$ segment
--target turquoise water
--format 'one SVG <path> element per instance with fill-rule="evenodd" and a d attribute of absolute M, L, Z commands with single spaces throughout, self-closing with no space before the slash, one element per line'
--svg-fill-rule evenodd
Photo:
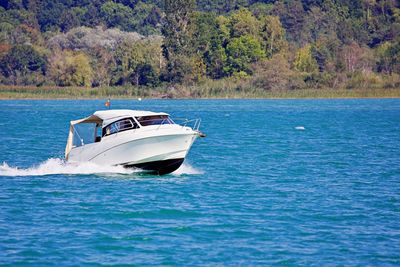
<path fill-rule="evenodd" d="M 359 265 L 363 266 L 400 265 L 400 99 L 389 100 L 178 100 L 112 101 L 112 108 L 130 108 L 169 112 L 173 117 L 202 118 L 202 129 L 208 137 L 196 141 L 183 167 L 176 173 L 160 177 L 140 174 L 120 168 L 85 164 L 70 166 L 62 161 L 69 120 L 82 117 L 104 107 L 104 101 L 0 101 L 0 265 L 44 266 L 51 265 L 183 265 L 188 266 L 243 265 Z"/>

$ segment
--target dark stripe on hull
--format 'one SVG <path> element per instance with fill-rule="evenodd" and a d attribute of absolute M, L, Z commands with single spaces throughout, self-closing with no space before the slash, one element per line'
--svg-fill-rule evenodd
<path fill-rule="evenodd" d="M 179 159 L 173 159 L 160 161 L 156 161 L 143 163 L 138 164 L 124 165 L 124 167 L 131 168 L 137 168 L 161 175 L 171 173 L 178 169 L 182 164 L 184 160 L 183 158 Z"/>

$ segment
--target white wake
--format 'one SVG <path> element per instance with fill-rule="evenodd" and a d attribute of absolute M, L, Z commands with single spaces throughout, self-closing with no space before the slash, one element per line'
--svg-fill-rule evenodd
<path fill-rule="evenodd" d="M 187 163 L 183 163 L 177 170 L 172 173 L 174 175 L 194 175 L 203 174 L 204 172 L 195 168 L 189 164 Z"/>
<path fill-rule="evenodd" d="M 131 169 L 127 169 L 121 166 L 103 166 L 95 164 L 90 162 L 78 163 L 69 163 L 59 158 L 51 158 L 39 164 L 26 169 L 15 167 L 10 167 L 7 163 L 3 163 L 0 167 L 0 176 L 41 176 L 45 175 L 68 174 L 98 174 L 102 173 L 125 174 L 130 174 L 138 171 L 137 170 Z"/>
<path fill-rule="evenodd" d="M 5 162 L 0 166 L 0 176 L 33 176 L 56 175 L 64 174 L 71 175 L 77 175 L 81 174 L 85 175 L 94 174 L 126 174 L 141 173 L 142 171 L 138 169 L 130 169 L 119 166 L 110 166 L 100 165 L 90 162 L 77 163 L 77 162 L 70 163 L 60 158 L 51 158 L 41 163 L 28 168 L 22 168 L 10 166 Z M 203 173 L 202 171 L 198 170 L 185 162 L 179 169 L 172 173 L 174 175 L 182 175 L 186 174 L 190 175 Z"/>

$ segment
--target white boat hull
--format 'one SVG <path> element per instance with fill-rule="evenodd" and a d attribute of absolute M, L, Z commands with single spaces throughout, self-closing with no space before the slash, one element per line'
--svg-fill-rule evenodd
<path fill-rule="evenodd" d="M 128 167 L 136 167 L 162 174 L 171 172 L 177 169 L 183 162 L 193 143 L 198 135 L 198 132 L 194 131 L 190 128 L 177 125 L 163 125 L 161 126 L 153 126 L 121 132 L 105 137 L 98 143 L 94 143 L 72 148 L 67 160 L 71 161 L 86 162 L 93 162 L 100 165 L 122 165 Z"/>

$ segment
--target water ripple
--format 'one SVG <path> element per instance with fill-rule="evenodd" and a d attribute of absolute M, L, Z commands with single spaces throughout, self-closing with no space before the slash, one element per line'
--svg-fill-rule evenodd
<path fill-rule="evenodd" d="M 116 167 L 96 166 L 88 164 L 68 165 L 61 159 L 67 135 L 68 120 L 81 117 L 103 107 L 103 101 L 0 101 L 0 125 L 8 125 L 8 131 L 0 131 L 0 252 L 0 265 L 44 266 L 49 265 L 174 265 L 183 266 L 324 265 L 343 265 L 398 266 L 400 262 L 400 160 L 400 103 L 398 99 L 378 100 L 236 100 L 122 101 L 112 101 L 115 108 L 134 108 L 168 112 L 178 117 L 201 117 L 203 130 L 208 136 L 196 142 L 188 157 L 188 163 L 175 173 L 159 177 Z"/>

